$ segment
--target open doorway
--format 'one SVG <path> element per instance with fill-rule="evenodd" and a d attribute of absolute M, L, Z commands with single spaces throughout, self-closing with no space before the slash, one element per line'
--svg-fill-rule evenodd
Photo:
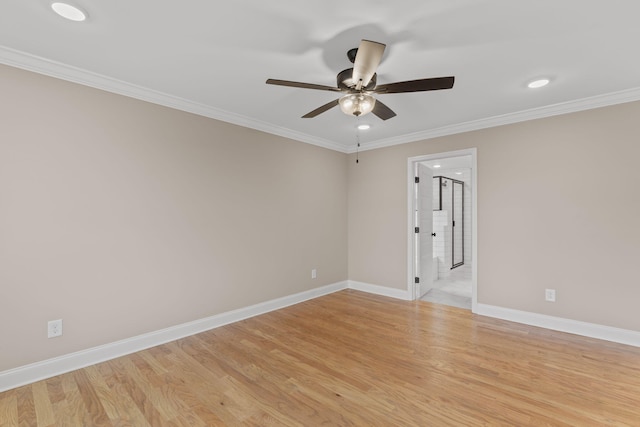
<path fill-rule="evenodd" d="M 477 302 L 476 256 L 477 250 L 476 215 L 476 184 L 477 180 L 476 149 L 464 150 L 409 158 L 409 202 L 410 222 L 409 239 L 412 288 L 414 298 L 435 303 L 450 305 L 473 310 Z"/>

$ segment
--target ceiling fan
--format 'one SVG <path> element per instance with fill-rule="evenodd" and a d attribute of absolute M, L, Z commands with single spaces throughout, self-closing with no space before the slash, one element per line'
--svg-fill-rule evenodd
<path fill-rule="evenodd" d="M 373 95 L 416 92 L 449 89 L 453 87 L 455 78 L 453 76 L 447 77 L 430 78 L 399 82 L 377 85 L 377 79 L 376 70 L 382 58 L 386 45 L 381 43 L 367 40 L 362 40 L 359 47 L 348 51 L 347 56 L 353 64 L 353 68 L 349 68 L 340 72 L 337 76 L 337 87 L 275 79 L 267 79 L 266 84 L 338 92 L 343 94 L 340 98 L 332 101 L 306 114 L 301 118 L 312 118 L 338 105 L 345 114 L 357 117 L 371 112 L 382 120 L 387 120 L 397 115 L 390 108 L 375 98 Z"/>

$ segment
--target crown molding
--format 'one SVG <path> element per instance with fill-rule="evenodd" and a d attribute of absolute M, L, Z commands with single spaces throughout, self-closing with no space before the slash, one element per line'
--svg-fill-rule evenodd
<path fill-rule="evenodd" d="M 233 124 L 348 154 L 356 152 L 356 147 L 347 147 L 342 144 L 220 109 L 215 108 L 147 88 L 132 84 L 55 61 L 29 54 L 0 45 L 0 63 L 60 79 L 183 111 Z M 368 142 L 361 145 L 358 151 L 365 151 L 461 133 L 516 123 L 640 100 L 640 88 L 625 90 L 531 109 L 462 123 Z"/>
<path fill-rule="evenodd" d="M 564 102 L 517 112 L 457 124 L 393 137 L 362 144 L 359 149 L 360 152 L 370 150 L 408 143 L 472 131 L 554 116 L 625 103 L 640 100 L 640 88 L 631 89 Z M 355 147 L 351 147 L 347 153 L 356 153 Z"/>
<path fill-rule="evenodd" d="M 257 120 L 241 115 L 220 109 L 215 108 L 140 86 L 129 83 L 86 70 L 9 48 L 4 46 L 0 46 L 0 63 L 29 71 L 121 95 L 218 120 L 248 128 L 341 152 L 346 153 L 348 149 L 341 144 L 335 142 Z"/>

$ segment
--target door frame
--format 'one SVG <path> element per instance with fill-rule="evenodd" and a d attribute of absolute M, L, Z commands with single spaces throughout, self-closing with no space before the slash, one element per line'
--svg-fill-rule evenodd
<path fill-rule="evenodd" d="M 433 266 L 432 257 L 425 260 L 425 255 L 433 254 L 433 208 L 432 204 L 433 200 L 433 170 L 427 166 L 416 162 L 415 167 L 414 176 L 420 178 L 420 182 L 414 183 L 414 200 L 416 208 L 413 217 L 415 230 L 414 233 L 414 248 L 416 248 L 414 263 L 414 276 L 420 278 L 419 283 L 415 285 L 414 290 L 415 294 L 413 299 L 419 299 L 432 288 L 433 276 Z M 426 248 L 425 245 L 432 245 Z M 429 242 L 425 243 L 425 238 Z"/>
<path fill-rule="evenodd" d="M 477 148 L 467 149 L 416 156 L 407 158 L 407 275 L 407 291 L 411 299 L 415 300 L 417 292 L 414 277 L 416 254 L 416 237 L 414 221 L 415 210 L 419 207 L 415 205 L 415 172 L 417 163 L 425 161 L 464 156 L 471 156 L 471 207 L 470 211 L 471 217 L 471 255 L 472 277 L 472 312 L 476 313 L 477 305 L 477 266 L 478 262 L 477 203 L 478 194 L 477 187 Z"/>

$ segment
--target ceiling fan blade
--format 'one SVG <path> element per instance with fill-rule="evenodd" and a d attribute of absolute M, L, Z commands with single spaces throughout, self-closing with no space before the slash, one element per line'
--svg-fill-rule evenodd
<path fill-rule="evenodd" d="M 373 111 L 372 109 L 372 113 L 378 117 L 383 120 L 387 120 L 391 118 L 396 116 L 396 113 L 392 110 L 386 105 L 376 99 L 375 105 Z"/>
<path fill-rule="evenodd" d="M 340 92 L 341 90 L 335 87 L 328 86 L 308 83 L 297 82 L 285 80 L 269 79 L 266 82 L 266 84 L 285 86 L 309 89 L 322 90 L 329 91 Z"/>
<path fill-rule="evenodd" d="M 339 100 L 337 99 L 335 100 L 328 102 L 330 103 L 325 104 L 310 112 L 301 117 L 303 118 L 312 118 L 338 105 L 339 104 Z"/>
<path fill-rule="evenodd" d="M 359 46 L 354 63 L 352 78 L 357 85 L 357 90 L 367 86 L 376 72 L 378 66 L 382 58 L 386 45 L 381 43 L 366 40 L 362 40 Z"/>
<path fill-rule="evenodd" d="M 378 85 L 373 92 L 380 94 L 402 93 L 449 89 L 453 87 L 455 78 L 451 76 L 449 77 L 445 77 L 421 79 L 415 80 Z"/>

